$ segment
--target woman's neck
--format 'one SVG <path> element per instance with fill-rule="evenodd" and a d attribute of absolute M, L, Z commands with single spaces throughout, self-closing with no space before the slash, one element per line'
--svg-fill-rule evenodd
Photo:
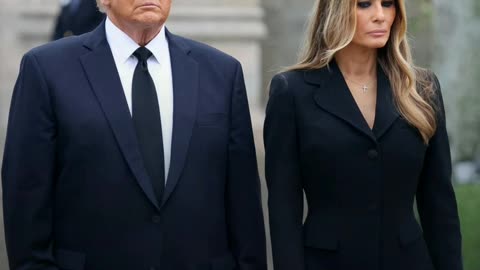
<path fill-rule="evenodd" d="M 339 51 L 335 56 L 335 59 L 340 69 L 344 75 L 350 78 L 372 78 L 376 77 L 377 63 L 377 50 L 363 47 L 356 46 L 352 44 Z"/>

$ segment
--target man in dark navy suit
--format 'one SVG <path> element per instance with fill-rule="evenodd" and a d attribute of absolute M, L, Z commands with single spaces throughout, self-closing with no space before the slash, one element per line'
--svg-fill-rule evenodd
<path fill-rule="evenodd" d="M 95 0 L 71 0 L 63 5 L 57 19 L 52 39 L 54 40 L 73 35 L 79 35 L 91 31 L 99 25 L 104 18 L 104 14 L 99 11 L 97 6 Z"/>
<path fill-rule="evenodd" d="M 170 10 L 171 0 L 98 0 L 108 18 L 92 32 L 59 40 L 31 50 L 24 56 L 12 99 L 2 173 L 6 241 L 10 270 L 84 270 L 203 270 L 266 270 L 264 223 L 260 200 L 259 183 L 250 116 L 241 65 L 237 60 L 217 50 L 197 42 L 171 34 L 164 25 Z"/>

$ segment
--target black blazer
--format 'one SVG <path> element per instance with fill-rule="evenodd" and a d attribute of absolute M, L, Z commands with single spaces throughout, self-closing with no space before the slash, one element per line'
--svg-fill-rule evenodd
<path fill-rule="evenodd" d="M 272 81 L 264 129 L 264 137 L 266 152 L 266 175 L 269 193 L 269 203 L 271 234 L 275 270 L 301 270 L 305 269 L 326 270 L 340 269 L 345 270 L 458 270 L 462 269 L 460 228 L 456 202 L 451 181 L 451 161 L 439 86 L 437 90 L 440 110 L 438 114 L 438 128 L 428 146 L 424 144 L 418 130 L 409 124 L 400 116 L 393 103 L 391 86 L 382 69 L 378 66 L 378 87 L 376 117 L 373 130 L 369 128 L 353 98 L 334 60 L 330 65 L 331 69 L 324 68 L 310 71 L 292 71 L 276 75 Z M 304 190 L 308 204 L 308 217 L 302 225 L 303 199 Z M 416 196 L 423 233 L 414 216 L 414 200 Z"/>
<path fill-rule="evenodd" d="M 84 35 L 62 39 L 34 49 L 24 56 L 12 100 L 2 173 L 6 244 L 11 270 L 43 269 L 96 270 L 208 270 L 266 270 L 265 238 L 255 151 L 244 80 L 240 63 L 230 56 L 200 43 L 167 33 L 171 58 L 174 102 L 171 162 L 163 199 L 157 200 L 141 157 L 130 113 L 102 23 L 97 29 Z"/>
<path fill-rule="evenodd" d="M 54 40 L 73 35 L 79 35 L 91 31 L 97 27 L 101 22 L 104 19 L 105 15 L 98 10 L 95 0 L 77 0 L 81 2 L 77 5 L 79 5 L 73 12 L 69 5 L 63 6 L 60 11 L 57 18 L 52 38 Z"/>

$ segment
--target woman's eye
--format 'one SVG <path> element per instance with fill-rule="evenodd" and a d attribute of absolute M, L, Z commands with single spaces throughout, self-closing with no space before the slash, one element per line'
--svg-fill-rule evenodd
<path fill-rule="evenodd" d="M 394 5 L 394 1 L 383 1 L 382 4 L 382 6 L 387 7 L 392 7 Z"/>
<path fill-rule="evenodd" d="M 370 7 L 371 3 L 368 1 L 364 1 L 362 2 L 358 2 L 357 5 L 359 8 L 366 8 Z"/>

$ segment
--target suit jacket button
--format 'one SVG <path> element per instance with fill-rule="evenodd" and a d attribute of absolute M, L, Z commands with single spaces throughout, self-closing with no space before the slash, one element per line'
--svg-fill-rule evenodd
<path fill-rule="evenodd" d="M 378 156 L 378 151 L 374 149 L 372 149 L 368 151 L 368 157 L 371 159 L 376 159 Z"/>
<path fill-rule="evenodd" d="M 160 216 L 156 215 L 155 214 L 152 218 L 152 222 L 156 224 L 159 224 L 161 220 Z"/>

